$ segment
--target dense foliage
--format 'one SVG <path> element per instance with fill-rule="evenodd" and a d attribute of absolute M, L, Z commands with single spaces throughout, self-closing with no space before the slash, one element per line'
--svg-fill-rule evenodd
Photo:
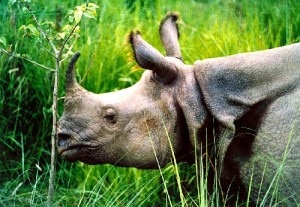
<path fill-rule="evenodd" d="M 131 30 L 139 29 L 146 40 L 163 52 L 158 33 L 159 22 L 168 11 L 179 11 L 181 18 L 180 23 L 182 52 L 185 62 L 192 64 L 195 60 L 275 47 L 300 41 L 300 8 L 298 0 L 253 0 L 201 0 L 175 1 L 159 0 L 154 1 L 130 0 L 121 1 L 113 0 L 96 0 L 92 3 L 99 5 L 97 21 L 82 21 L 80 25 L 80 36 L 73 51 L 78 50 L 83 54 L 78 63 L 78 78 L 84 87 L 94 92 L 105 92 L 130 86 L 139 79 L 142 70 L 131 70 L 135 65 L 132 60 L 130 47 L 127 43 L 127 35 Z M 0 52 L 0 206 L 42 206 L 46 200 L 50 157 L 51 113 L 53 81 L 53 73 L 20 59 L 10 57 Z M 58 172 L 57 178 L 55 206 L 150 206 L 181 205 L 183 201 L 179 197 L 178 187 L 174 175 L 174 169 L 171 165 L 161 172 L 157 171 L 118 168 L 109 165 L 89 166 L 79 163 L 68 163 L 58 158 L 57 168 Z M 27 56 L 46 65 L 53 65 L 53 60 L 46 51 L 40 48 L 40 42 L 18 31 L 21 26 L 33 23 L 31 16 L 19 7 L 11 5 L 8 0 L 0 1 L 0 37 L 5 37 L 7 42 L 5 49 L 13 53 Z M 86 2 L 82 0 L 68 1 L 31 0 L 30 6 L 40 22 L 53 21 L 57 32 L 61 31 L 61 25 L 68 21 L 67 12 L 76 6 Z M 195 188 L 195 167 L 180 165 L 179 171 L 187 205 L 206 205 L 203 199 L 207 197 Z M 60 73 L 61 80 L 58 96 L 64 97 L 64 69 Z M 61 113 L 63 100 L 59 104 Z M 217 203 L 217 198 L 211 202 Z"/>

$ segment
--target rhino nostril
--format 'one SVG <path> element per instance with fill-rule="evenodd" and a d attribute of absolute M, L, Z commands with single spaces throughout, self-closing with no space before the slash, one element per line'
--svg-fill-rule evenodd
<path fill-rule="evenodd" d="M 71 138 L 71 135 L 66 133 L 58 133 L 57 138 L 58 136 L 58 146 L 67 146 Z"/>

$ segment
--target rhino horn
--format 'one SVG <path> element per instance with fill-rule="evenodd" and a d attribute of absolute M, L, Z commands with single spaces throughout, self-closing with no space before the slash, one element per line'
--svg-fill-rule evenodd
<path fill-rule="evenodd" d="M 71 59 L 66 72 L 66 78 L 65 82 L 66 92 L 67 94 L 74 90 L 74 89 L 79 87 L 79 83 L 78 85 L 75 75 L 76 72 L 75 67 L 77 61 L 80 56 L 80 53 L 78 52 L 76 52 Z"/>
<path fill-rule="evenodd" d="M 152 46 L 145 41 L 143 39 L 140 34 L 140 32 L 136 31 L 138 32 L 131 32 L 130 37 L 130 42 L 132 46 L 134 52 L 135 58 L 137 62 L 141 67 L 145 69 L 152 70 L 155 74 L 163 83 L 168 84 L 174 81 L 177 76 L 177 69 L 175 65 L 171 62 L 166 59 L 161 53 Z"/>
<path fill-rule="evenodd" d="M 179 17 L 178 14 L 174 13 L 170 13 L 161 22 L 159 31 L 162 44 L 164 45 L 166 51 L 166 55 L 171 57 L 175 57 L 183 61 L 180 49 L 179 40 L 180 35 L 178 27 L 177 21 Z"/>

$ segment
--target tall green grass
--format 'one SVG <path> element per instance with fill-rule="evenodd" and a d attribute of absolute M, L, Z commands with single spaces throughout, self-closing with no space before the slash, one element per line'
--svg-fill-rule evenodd
<path fill-rule="evenodd" d="M 177 0 L 171 1 L 163 0 L 149 1 L 144 5 L 139 0 L 129 8 L 125 7 L 132 1 L 102 0 L 95 1 L 100 7 L 97 21 L 82 21 L 81 26 L 81 36 L 75 46 L 82 54 L 78 64 L 78 74 L 81 85 L 93 92 L 105 92 L 130 86 L 138 80 L 143 70 L 130 70 L 136 64 L 130 60 L 131 50 L 127 42 L 127 36 L 131 30 L 138 29 L 147 41 L 163 52 L 158 33 L 159 23 L 168 11 L 178 11 L 182 17 L 179 23 L 181 34 L 180 41 L 184 60 L 191 65 L 195 60 L 269 48 L 300 41 L 300 9 L 298 0 L 273 1 L 227 0 L 223 1 L 213 0 L 183 1 Z M 0 54 L 0 206 L 44 206 L 46 200 L 50 157 L 52 74 L 29 63 Z M 57 170 L 58 168 L 55 202 L 54 206 L 183 206 L 221 206 L 218 190 L 211 195 L 207 194 L 207 172 L 204 167 L 205 163 L 200 162 L 193 166 L 178 164 L 176 169 L 171 165 L 161 170 L 142 170 L 114 167 L 110 165 L 90 166 L 79 163 L 68 163 L 58 157 Z M 8 7 L 8 1 L 0 1 L 0 36 L 5 36 L 14 52 L 27 55 L 37 61 L 49 65 L 54 64 L 48 54 L 40 49 L 39 44 L 32 39 L 23 37 L 18 32 L 18 28 L 23 24 L 33 23 L 29 14 L 23 13 L 21 9 Z M 49 20 L 59 22 L 64 20 L 64 16 L 68 10 L 86 1 L 58 1 L 32 0 L 32 8 L 40 21 Z M 60 96 L 64 97 L 64 83 L 60 83 Z M 60 75 L 63 81 L 65 72 L 63 69 Z M 62 100 L 59 107 L 62 113 Z M 178 175 L 181 180 L 178 185 Z M 215 187 L 220 185 L 215 181 Z"/>

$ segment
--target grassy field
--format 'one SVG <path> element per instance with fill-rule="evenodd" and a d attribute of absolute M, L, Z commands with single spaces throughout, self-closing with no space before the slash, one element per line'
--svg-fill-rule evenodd
<path fill-rule="evenodd" d="M 131 30 L 138 29 L 146 40 L 161 51 L 164 51 L 159 39 L 158 30 L 160 21 L 168 11 L 176 11 L 180 13 L 181 46 L 183 57 L 186 63 L 192 64 L 195 60 L 275 47 L 300 41 L 300 3 L 296 0 L 279 1 L 275 0 L 198 0 L 174 1 L 160 0 L 149 1 L 131 0 L 120 1 L 114 0 L 97 0 L 93 2 L 99 5 L 97 20 L 83 20 L 80 25 L 80 37 L 75 45 L 74 51 L 79 50 L 82 54 L 78 66 L 78 75 L 82 86 L 93 92 L 105 92 L 130 86 L 139 79 L 143 70 L 132 70 L 135 64 L 131 59 L 131 51 L 126 39 Z M 51 106 L 52 98 L 53 74 L 22 60 L 9 57 L 0 52 L 0 206 L 44 206 L 47 199 L 48 182 L 50 163 L 50 142 L 52 118 Z M 218 196 L 214 195 L 208 200 L 205 176 L 198 176 L 206 172 L 198 172 L 195 166 L 179 165 L 181 184 L 177 184 L 174 167 L 170 165 L 161 170 L 139 170 L 132 168 L 120 168 L 109 165 L 91 166 L 80 163 L 67 163 L 58 156 L 56 193 L 54 206 L 219 206 Z M 46 51 L 42 50 L 35 39 L 22 36 L 19 31 L 20 25 L 33 23 L 29 14 L 14 6 L 9 6 L 7 0 L 2 0 L 0 4 L 0 36 L 7 39 L 7 49 L 18 54 L 25 54 L 32 59 L 46 65 L 53 65 L 53 60 Z M 57 24 L 64 23 L 68 10 L 87 1 L 59 1 L 31 0 L 31 8 L 40 21 L 53 21 Z M 61 82 L 59 92 L 60 97 L 64 96 L 63 80 L 65 71 L 60 71 Z M 180 197 L 179 188 L 183 189 L 184 198 Z M 60 115 L 62 111 L 62 100 L 59 104 Z"/>

